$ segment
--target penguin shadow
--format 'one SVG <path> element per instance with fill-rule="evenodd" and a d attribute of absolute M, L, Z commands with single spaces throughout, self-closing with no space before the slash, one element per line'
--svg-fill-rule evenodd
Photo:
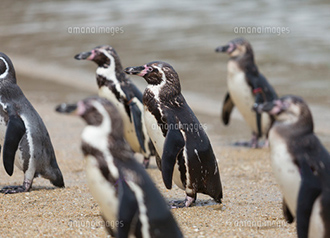
<path fill-rule="evenodd" d="M 58 187 L 54 187 L 42 186 L 36 186 L 32 188 L 29 192 L 35 191 L 48 190 L 48 191 L 60 189 Z"/>
<path fill-rule="evenodd" d="M 268 144 L 264 141 L 257 142 L 259 143 L 257 144 L 256 148 L 252 147 L 252 145 L 251 141 L 237 141 L 235 142 L 231 142 L 229 145 L 232 147 L 241 147 L 255 149 L 259 149 L 268 148 Z"/>
<path fill-rule="evenodd" d="M 217 206 L 213 209 L 218 210 L 224 210 L 224 208 L 223 204 L 220 204 L 216 202 L 212 199 L 198 199 L 198 200 L 194 202 L 188 207 L 185 206 L 185 200 L 170 200 L 168 201 L 168 205 L 169 209 L 185 208 L 194 207 L 202 207 L 213 206 Z"/>
<path fill-rule="evenodd" d="M 38 191 L 42 191 L 46 190 L 46 191 L 48 190 L 49 191 L 53 190 L 58 189 L 57 187 L 45 186 L 35 186 L 28 191 L 29 192 Z M 4 194 L 16 194 L 14 193 L 9 193 L 5 192 L 9 189 L 16 188 L 19 186 L 2 186 L 0 190 L 0 195 L 1 193 Z M 20 193 L 15 193 L 18 194 Z"/>

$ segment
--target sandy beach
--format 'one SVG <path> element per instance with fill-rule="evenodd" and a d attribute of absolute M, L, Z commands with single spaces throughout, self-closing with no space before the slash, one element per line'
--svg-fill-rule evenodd
<path fill-rule="evenodd" d="M 62 189 L 54 188 L 47 180 L 40 178 L 35 178 L 32 190 L 27 193 L 5 195 L 0 193 L 1 237 L 107 237 L 98 206 L 88 190 L 84 168 L 84 163 L 80 147 L 80 135 L 84 126 L 83 120 L 77 118 L 58 114 L 53 110 L 58 103 L 67 101 L 72 102 L 93 94 L 92 91 L 83 91 L 67 86 L 47 82 L 27 79 L 20 83 L 27 97 L 33 104 L 42 117 L 49 131 L 56 153 L 57 159 L 65 180 L 66 188 Z M 208 196 L 199 194 L 195 206 L 189 208 L 171 209 L 185 237 L 296 237 L 295 224 L 287 224 L 283 217 L 281 207 L 281 194 L 271 171 L 269 153 L 269 149 L 253 149 L 234 147 L 229 144 L 241 137 L 249 138 L 249 131 L 243 122 L 234 120 L 231 129 L 222 126 L 218 117 L 196 113 L 201 122 L 205 125 L 218 161 L 224 193 L 223 204 L 216 204 Z M 184 200 L 184 192 L 175 186 L 172 190 L 167 190 L 162 182 L 161 176 L 153 159 L 148 172 L 167 201 Z M 23 180 L 23 173 L 16 168 L 12 177 L 7 176 L 2 165 L 0 167 L 0 187 L 8 185 L 20 185 Z"/>

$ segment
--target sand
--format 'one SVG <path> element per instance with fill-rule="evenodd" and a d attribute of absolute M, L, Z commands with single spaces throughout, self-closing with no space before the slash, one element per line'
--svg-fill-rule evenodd
<path fill-rule="evenodd" d="M 80 150 L 80 135 L 84 126 L 83 121 L 79 118 L 61 115 L 53 111 L 56 104 L 63 101 L 73 101 L 88 95 L 88 92 L 79 92 L 69 88 L 54 84 L 40 85 L 33 81 L 21 83 L 25 93 L 42 117 L 49 131 L 56 153 L 58 163 L 62 171 L 65 180 L 66 188 L 62 189 L 54 188 L 47 180 L 40 178 L 35 178 L 32 190 L 27 193 L 5 195 L 0 193 L 0 237 L 107 237 L 98 206 L 92 197 L 87 187 L 82 154 Z M 269 154 L 269 149 L 253 149 L 234 147 L 230 145 L 231 141 L 239 138 L 237 131 L 244 131 L 243 135 L 248 139 L 249 133 L 247 126 L 237 123 L 228 128 L 224 128 L 221 124 L 219 119 L 202 114 L 198 116 L 202 123 L 209 125 L 207 131 L 217 158 L 220 170 L 224 196 L 222 205 L 216 204 L 208 196 L 199 194 L 195 206 L 189 208 L 171 209 L 185 237 L 296 237 L 295 224 L 286 224 L 282 214 L 282 197 L 271 170 Z M 162 182 L 161 175 L 153 159 L 148 172 L 167 201 L 184 200 L 184 192 L 175 186 L 172 190 L 167 190 Z M 8 185 L 20 185 L 23 180 L 23 173 L 16 168 L 12 177 L 7 175 L 0 165 L 0 187 Z"/>

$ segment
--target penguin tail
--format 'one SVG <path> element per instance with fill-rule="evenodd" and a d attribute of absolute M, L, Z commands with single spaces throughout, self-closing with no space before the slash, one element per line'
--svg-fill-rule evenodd
<path fill-rule="evenodd" d="M 222 195 L 222 190 L 215 196 L 213 196 L 213 198 L 215 201 L 216 202 L 221 204 L 222 203 L 223 193 Z"/>
<path fill-rule="evenodd" d="M 49 180 L 53 185 L 57 187 L 64 188 L 65 186 L 63 177 L 61 172 L 56 162 L 56 161 L 53 160 L 49 169 L 47 170 L 46 174 L 43 174 L 43 177 Z"/>
<path fill-rule="evenodd" d="M 53 185 L 57 187 L 64 188 L 65 186 L 62 174 L 60 170 L 59 169 L 55 172 L 56 176 L 55 176 L 56 178 L 55 179 L 51 179 L 50 181 Z"/>

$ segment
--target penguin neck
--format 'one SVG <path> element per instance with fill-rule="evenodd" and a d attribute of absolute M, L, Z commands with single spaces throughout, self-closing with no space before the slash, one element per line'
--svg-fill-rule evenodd
<path fill-rule="evenodd" d="M 117 62 L 114 62 L 109 65 L 105 64 L 101 65 L 100 64 L 96 71 L 97 78 L 98 82 L 98 85 L 101 86 L 107 81 L 115 83 L 127 81 L 127 77 L 123 69 L 121 64 Z M 103 78 L 103 80 L 99 80 L 99 78 Z"/>
<path fill-rule="evenodd" d="M 298 120 L 297 122 L 293 123 L 287 123 L 279 121 L 276 121 L 273 126 L 276 131 L 285 138 L 289 138 L 289 140 L 291 140 L 296 141 L 298 137 L 299 138 L 301 139 L 307 135 L 312 135 L 314 134 L 313 127 L 313 121 L 308 121 L 306 124 L 306 121 Z"/>
<path fill-rule="evenodd" d="M 245 72 L 250 74 L 257 75 L 259 74 L 258 68 L 255 63 L 253 52 L 250 50 L 248 50 L 245 54 L 241 56 L 236 56 L 229 59 L 236 62 L 238 62 L 237 63 L 241 70 Z"/>
<path fill-rule="evenodd" d="M 104 131 L 106 131 L 104 127 L 108 127 L 103 122 L 99 127 L 99 128 L 92 125 L 90 125 L 86 126 L 82 133 L 83 149 L 85 155 L 88 154 L 92 154 L 96 152 L 94 151 L 98 151 L 103 155 L 99 157 L 101 158 L 97 158 L 99 164 L 105 163 L 108 164 L 109 172 L 111 173 L 112 177 L 117 178 L 119 177 L 119 173 L 118 169 L 114 165 L 114 159 L 112 155 L 109 151 L 109 141 L 108 134 Z"/>
<path fill-rule="evenodd" d="M 166 83 L 160 83 L 162 84 L 154 85 L 148 85 L 143 96 L 143 102 L 147 104 L 151 103 L 161 103 L 168 104 L 168 103 L 172 104 L 177 101 L 180 100 L 182 101 L 183 95 L 182 97 L 180 85 L 179 86 L 175 85 L 176 86 L 172 87 Z"/>
<path fill-rule="evenodd" d="M 24 94 L 20 88 L 16 83 L 12 83 L 11 81 L 5 81 L 1 80 L 0 83 L 0 97 L 2 101 L 3 102 L 7 102 L 12 100 L 23 96 L 24 98 Z"/>

